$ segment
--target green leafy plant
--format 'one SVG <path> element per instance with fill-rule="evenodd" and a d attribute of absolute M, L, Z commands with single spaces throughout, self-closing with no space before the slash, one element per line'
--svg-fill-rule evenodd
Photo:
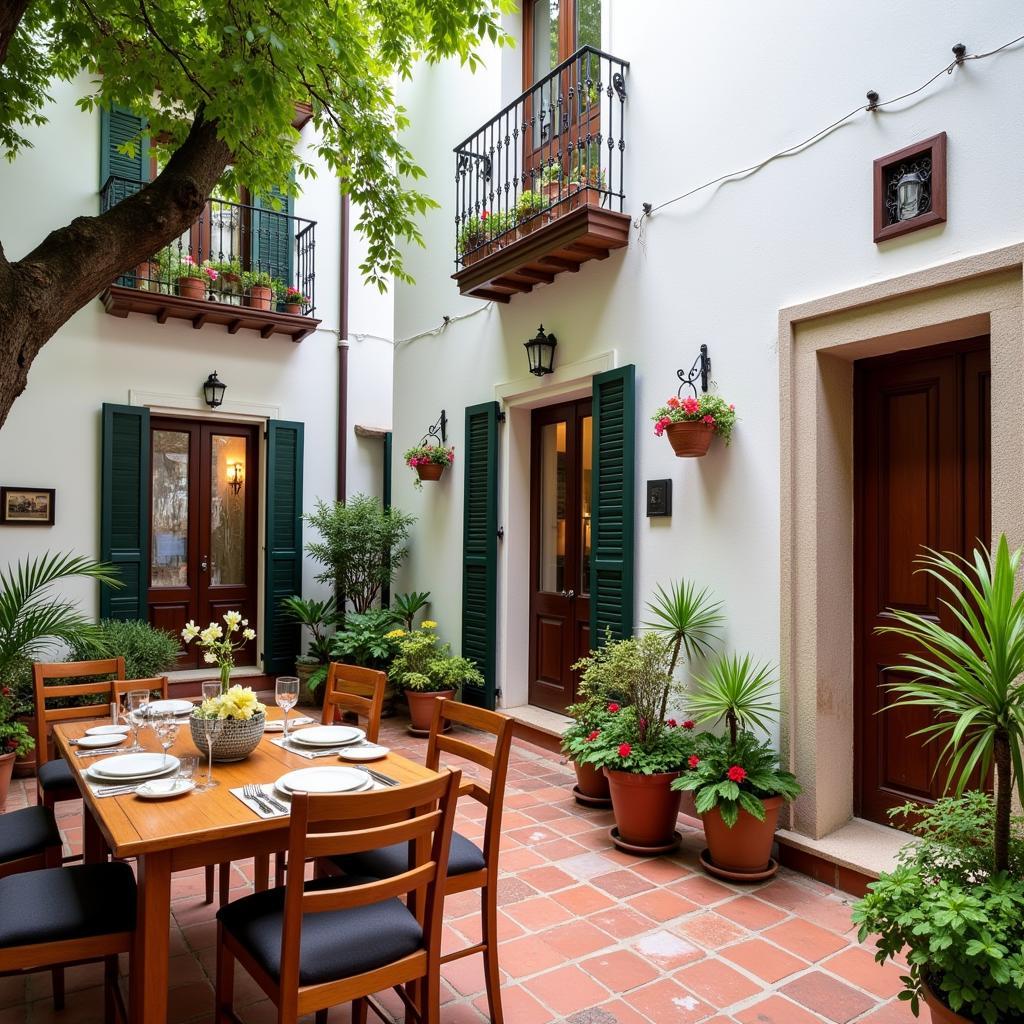
<path fill-rule="evenodd" d="M 721 603 L 715 600 L 707 587 L 698 591 L 693 581 L 680 580 L 670 583 L 667 590 L 658 584 L 656 594 L 646 607 L 652 618 L 643 625 L 671 639 L 672 655 L 670 671 L 674 673 L 681 654 L 689 661 L 708 654 L 719 640 L 718 629 L 724 621 Z"/>
<path fill-rule="evenodd" d="M 935 715 L 935 721 L 915 734 L 926 736 L 928 742 L 944 742 L 938 764 L 946 766 L 948 782 L 957 795 L 963 792 L 976 772 L 985 777 L 994 763 L 996 778 L 995 868 L 1007 870 L 1012 791 L 1015 785 L 1020 799 L 1024 800 L 1024 678 L 1024 595 L 1016 587 L 1023 550 L 1011 551 L 1003 534 L 994 553 L 979 546 L 970 560 L 929 550 L 918 561 L 919 571 L 928 574 L 945 596 L 942 601 L 963 631 L 963 637 L 943 627 L 939 621 L 908 611 L 890 608 L 887 613 L 897 624 L 878 628 L 878 633 L 898 635 L 914 645 L 901 663 L 887 670 L 914 678 L 888 683 L 889 708 L 924 708 Z"/>
<path fill-rule="evenodd" d="M 273 289 L 273 282 L 274 280 L 268 272 L 260 271 L 244 271 L 241 275 L 241 284 L 244 291 L 248 292 L 254 287 L 261 287 Z"/>
<path fill-rule="evenodd" d="M 0 687 L 0 755 L 13 754 L 20 757 L 32 750 L 35 744 L 25 724 L 13 720 L 18 711 L 15 704 L 12 687 L 5 685 Z"/>
<path fill-rule="evenodd" d="M 734 405 L 725 401 L 721 396 L 713 393 L 704 393 L 697 397 L 689 396 L 681 399 L 676 396 L 671 396 L 664 405 L 658 408 L 652 417 L 654 424 L 654 432 L 659 438 L 672 423 L 688 422 L 700 422 L 720 436 L 727 446 L 731 441 L 731 435 L 737 418 Z"/>
<path fill-rule="evenodd" d="M 869 892 L 855 904 L 852 917 L 859 930 L 860 942 L 873 937 L 879 964 L 895 956 L 906 957 L 908 971 L 902 977 L 905 987 L 899 998 L 909 1001 L 916 1016 L 925 984 L 954 1011 L 972 1021 L 996 1024 L 1024 1019 L 1024 881 L 1020 873 L 1024 863 L 1024 833 L 1020 819 L 1012 820 L 1009 847 L 1013 872 L 993 870 L 993 847 L 997 815 L 994 801 L 985 793 L 967 792 L 962 796 L 942 798 L 933 806 L 908 805 L 890 812 L 895 817 L 910 818 L 920 841 L 901 850 L 899 867 L 869 885 Z"/>
<path fill-rule="evenodd" d="M 414 469 L 420 466 L 433 464 L 448 467 L 453 464 L 455 459 L 454 446 L 421 443 L 406 450 L 403 456 L 406 465 Z M 422 482 L 418 476 L 414 483 L 417 488 L 422 488 Z"/>
<path fill-rule="evenodd" d="M 208 261 L 208 265 L 218 272 L 220 285 L 227 284 L 238 283 L 241 279 L 243 272 L 239 259 L 229 259 L 227 260 L 212 260 Z"/>
<path fill-rule="evenodd" d="M 490 237 L 490 228 L 487 222 L 491 215 L 486 209 L 479 214 L 470 215 L 464 222 L 457 233 L 457 248 L 460 253 L 466 254 L 484 245 Z"/>
<path fill-rule="evenodd" d="M 486 684 L 484 678 L 474 662 L 462 656 L 451 656 L 441 660 L 432 667 L 433 678 L 441 689 L 449 689 L 459 692 L 464 684 L 482 687 Z"/>
<path fill-rule="evenodd" d="M 519 223 L 527 223 L 550 207 L 549 201 L 544 194 L 534 191 L 524 191 L 517 200 L 514 211 L 515 220 Z"/>
<path fill-rule="evenodd" d="M 755 728 L 767 732 L 770 723 L 778 714 L 776 699 L 778 684 L 769 665 L 754 663 L 750 655 L 721 656 L 710 667 L 708 674 L 697 678 L 697 688 L 688 698 L 688 704 L 698 724 L 721 722 L 728 727 L 730 742 L 736 744 L 740 730 Z"/>
<path fill-rule="evenodd" d="M 10 676 L 20 671 L 26 662 L 40 660 L 57 645 L 89 642 L 109 656 L 105 632 L 99 625 L 82 613 L 75 602 L 51 596 L 53 588 L 73 579 L 91 579 L 116 589 L 122 586 L 115 566 L 72 554 L 48 552 L 40 556 L 28 557 L 0 572 L 0 681 L 9 684 Z"/>
<path fill-rule="evenodd" d="M 464 683 L 483 686 L 484 680 L 476 665 L 468 659 L 450 655 L 450 645 L 439 640 L 436 634 L 437 623 L 426 619 L 417 630 L 410 632 L 400 631 L 397 653 L 392 663 L 390 674 L 400 688 L 417 692 L 440 692 L 450 690 L 458 691 Z"/>
<path fill-rule="evenodd" d="M 155 628 L 145 621 L 104 619 L 100 621 L 98 628 L 103 641 L 99 644 L 87 638 L 79 638 L 69 643 L 69 661 L 87 661 L 110 657 L 124 657 L 126 678 L 133 679 L 151 678 L 162 675 L 174 668 L 177 662 L 180 646 L 176 637 L 166 631 Z"/>
<path fill-rule="evenodd" d="M 398 648 L 398 642 L 405 632 L 399 628 L 400 619 L 389 609 L 371 609 L 364 613 L 349 613 L 345 618 L 344 624 L 328 641 L 328 652 L 330 660 L 377 669 L 387 669 Z"/>
<path fill-rule="evenodd" d="M 413 592 L 403 593 L 394 595 L 391 602 L 391 609 L 401 622 L 407 631 L 413 631 L 416 615 L 429 605 L 430 592 Z"/>
<path fill-rule="evenodd" d="M 298 596 L 289 596 L 281 600 L 281 607 L 290 617 L 310 632 L 309 652 L 317 662 L 324 663 L 329 659 L 329 636 L 327 631 L 338 622 L 338 613 L 336 600 L 332 597 L 324 600 L 304 599 Z"/>
<path fill-rule="evenodd" d="M 643 716 L 638 707 L 621 707 L 613 702 L 608 706 L 606 715 L 588 735 L 571 742 L 575 761 L 596 767 L 647 775 L 678 771 L 686 766 L 696 746 L 691 722 L 678 723 L 674 719 L 654 724 Z"/>
<path fill-rule="evenodd" d="M 383 587 L 390 584 L 407 555 L 406 540 L 415 518 L 392 506 L 386 510 L 378 499 L 357 494 L 342 502 L 326 502 L 318 500 L 314 512 L 304 519 L 322 538 L 308 544 L 306 551 L 325 568 L 315 579 L 333 586 L 337 594 L 344 594 L 356 612 L 366 613 L 378 598 Z"/>

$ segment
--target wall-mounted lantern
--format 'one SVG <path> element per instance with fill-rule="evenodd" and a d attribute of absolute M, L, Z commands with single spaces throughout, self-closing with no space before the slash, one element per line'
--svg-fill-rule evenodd
<path fill-rule="evenodd" d="M 224 394 L 226 390 L 226 384 L 219 380 L 217 371 L 213 371 L 208 377 L 203 386 L 204 399 L 206 403 L 211 409 L 215 409 L 223 403 Z"/>
<path fill-rule="evenodd" d="M 539 377 L 553 373 L 553 367 L 554 353 L 557 343 L 555 336 L 545 332 L 541 323 L 535 337 L 526 342 L 524 346 L 527 351 L 530 373 Z"/>
<path fill-rule="evenodd" d="M 227 463 L 227 482 L 235 495 L 238 495 L 244 482 L 244 463 L 239 461 Z"/>

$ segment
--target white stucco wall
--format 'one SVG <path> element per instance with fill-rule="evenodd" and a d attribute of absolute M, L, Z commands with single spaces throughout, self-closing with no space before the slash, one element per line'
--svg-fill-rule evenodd
<path fill-rule="evenodd" d="M 224 409 L 305 422 L 304 509 L 311 510 L 317 496 L 333 500 L 336 490 L 341 201 L 336 180 L 322 167 L 318 179 L 302 183 L 303 193 L 295 202 L 295 215 L 316 220 L 316 315 L 323 319 L 320 329 L 297 345 L 278 335 L 264 341 L 256 332 L 242 331 L 233 336 L 217 325 L 194 331 L 188 322 L 171 320 L 162 325 L 135 313 L 123 320 L 105 314 L 98 300 L 81 309 L 43 349 L 31 369 L 27 391 L 16 402 L 0 434 L 0 483 L 57 488 L 55 527 L 0 527 L 0 565 L 42 550 L 70 550 L 94 556 L 99 554 L 100 405 L 104 402 L 129 404 L 134 393 L 160 393 L 161 405 L 186 407 L 201 395 L 201 383 L 213 369 L 228 386 Z M 0 164 L 0 187 L 8 198 L 0 231 L 8 258 L 18 259 L 33 248 L 48 231 L 78 215 L 98 213 L 99 117 L 80 112 L 73 104 L 74 87 L 55 88 L 55 102 L 47 108 L 48 125 L 28 133 L 35 144 L 12 164 Z M 349 424 L 372 418 L 390 424 L 392 345 L 369 342 L 351 347 Z M 393 296 L 362 285 L 358 270 L 361 240 L 356 240 L 349 268 L 349 321 L 384 324 L 390 336 Z M 370 459 L 350 456 L 348 489 L 380 494 L 381 471 Z M 96 589 L 85 584 L 67 590 L 82 599 L 85 609 L 97 611 Z M 316 568 L 306 562 L 303 589 L 312 594 Z"/>
<path fill-rule="evenodd" d="M 618 362 L 637 364 L 637 618 L 656 583 L 684 575 L 713 588 L 726 604 L 729 645 L 777 662 L 779 654 L 779 507 L 778 310 L 797 302 L 1019 241 L 1024 223 L 1023 46 L 988 60 L 969 63 L 919 96 L 877 114 L 862 114 L 813 147 L 745 178 L 716 186 L 655 215 L 622 253 L 453 325 L 440 335 L 398 346 L 395 364 L 395 449 L 398 454 L 446 407 L 457 452 L 463 447 L 463 407 L 496 398 L 495 385 L 526 376 L 523 343 L 541 323 L 558 336 L 557 366 L 615 350 Z M 659 202 L 796 143 L 858 105 L 871 87 L 884 99 L 917 87 L 951 59 L 951 45 L 963 40 L 971 53 L 989 49 L 1020 34 L 1020 12 L 1009 2 L 966 5 L 948 0 L 856 4 L 681 4 L 672 0 L 609 0 L 605 49 L 630 62 L 625 184 L 628 212 L 638 216 L 643 201 Z M 519 91 L 521 52 L 514 50 L 490 55 L 487 70 L 474 79 L 455 65 L 420 69 L 400 95 L 413 123 L 406 140 L 426 169 L 441 209 L 429 215 L 424 230 L 427 246 L 408 257 L 417 285 L 396 292 L 395 335 L 400 340 L 481 305 L 477 299 L 461 299 L 453 282 L 454 146 L 492 116 Z M 398 585 L 431 590 L 443 633 L 459 644 L 462 468 L 417 493 L 410 472 L 396 463 L 394 503 L 420 516 L 412 555 Z M 949 133 L 949 222 L 879 246 L 872 241 L 872 160 L 941 131 Z M 710 346 L 714 379 L 741 416 L 730 450 L 717 443 L 708 459 L 679 461 L 650 430 L 649 413 L 675 390 L 675 369 L 690 366 L 702 341 Z M 503 638 L 498 681 L 508 704 L 525 703 L 524 635 Z M 670 521 L 643 517 L 644 481 L 664 476 L 674 481 L 674 514 Z M 526 571 L 526 549 L 505 539 L 499 589 L 515 595 Z M 508 504 L 509 467 L 505 464 L 501 486 Z"/>

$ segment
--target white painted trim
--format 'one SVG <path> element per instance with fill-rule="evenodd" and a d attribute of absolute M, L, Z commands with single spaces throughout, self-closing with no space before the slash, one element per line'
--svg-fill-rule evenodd
<path fill-rule="evenodd" d="M 237 422 L 263 422 L 269 419 L 280 419 L 280 407 L 261 403 L 226 401 L 215 410 L 209 408 L 201 396 L 153 392 L 130 389 L 129 394 L 129 405 L 148 407 L 153 413 L 183 416 L 198 416 L 211 420 L 221 419 Z"/>
<path fill-rule="evenodd" d="M 494 392 L 496 400 L 505 406 L 526 408 L 549 404 L 578 390 L 585 384 L 586 393 L 590 391 L 592 378 L 597 374 L 615 368 L 617 364 L 617 350 L 611 350 L 586 359 L 558 366 L 550 376 L 542 377 L 528 376 L 496 385 Z"/>

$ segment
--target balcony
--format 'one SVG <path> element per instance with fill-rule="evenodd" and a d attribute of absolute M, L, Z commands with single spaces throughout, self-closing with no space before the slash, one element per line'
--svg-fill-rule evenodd
<path fill-rule="evenodd" d="M 537 284 L 551 283 L 559 272 L 577 272 L 584 262 L 606 259 L 614 250 L 628 245 L 630 218 L 624 211 L 624 180 L 626 79 L 629 63 L 591 47 L 582 47 L 455 148 L 456 214 L 456 281 L 462 294 L 508 303 L 514 294 L 531 291 Z"/>
<path fill-rule="evenodd" d="M 188 320 L 196 330 L 212 323 L 226 327 L 229 334 L 252 329 L 265 339 L 279 333 L 298 343 L 321 323 L 315 316 L 315 222 L 264 206 L 210 198 L 198 220 L 177 239 L 110 285 L 99 297 L 109 314 L 123 318 L 134 312 L 152 316 L 161 324 L 170 319 Z M 111 176 L 101 191 L 101 210 L 107 210 L 144 187 L 139 182 Z"/>

